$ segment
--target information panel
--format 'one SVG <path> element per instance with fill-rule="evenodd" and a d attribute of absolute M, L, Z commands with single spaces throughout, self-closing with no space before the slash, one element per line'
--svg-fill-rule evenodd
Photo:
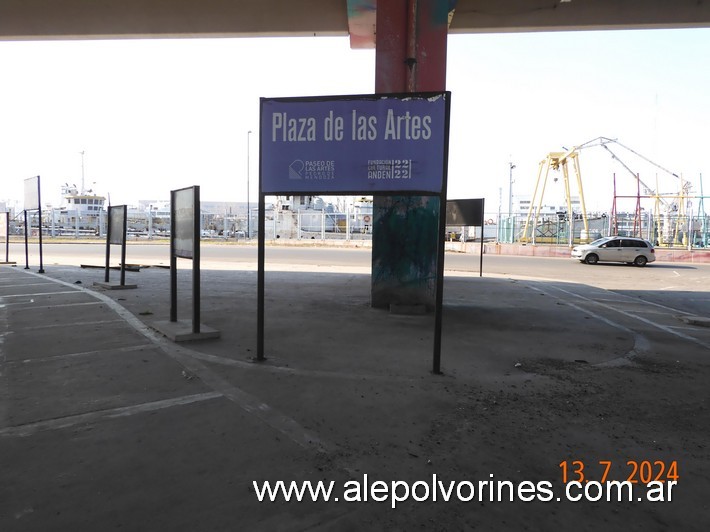
<path fill-rule="evenodd" d="M 109 206 L 109 219 L 110 221 L 109 226 L 110 232 L 109 230 L 108 240 L 109 244 L 115 244 L 120 245 L 124 243 L 124 231 L 126 219 L 125 220 L 126 210 L 126 206 L 122 205 L 120 206 Z"/>
<path fill-rule="evenodd" d="M 195 233 L 195 194 L 194 187 L 187 188 L 173 191 L 173 214 L 175 227 L 174 244 L 174 252 L 177 257 L 192 259 L 195 239 L 199 237 Z"/>
<path fill-rule="evenodd" d="M 446 204 L 446 225 L 454 225 L 482 227 L 484 224 L 484 199 L 460 199 L 456 200 L 448 200 Z"/>
<path fill-rule="evenodd" d="M 337 96 L 306 98 L 261 98 L 260 158 L 261 192 L 267 194 L 322 192 L 368 194 L 402 192 L 441 194 L 443 188 L 448 134 L 448 92 L 392 95 Z"/>
<path fill-rule="evenodd" d="M 39 176 L 24 179 L 24 210 L 28 211 L 31 210 L 40 210 L 39 181 Z"/>
<path fill-rule="evenodd" d="M 4 243 L 5 253 L 4 261 L 0 261 L 6 264 L 10 263 L 9 262 L 9 212 L 0 212 L 0 241 Z"/>
<path fill-rule="evenodd" d="M 8 241 L 9 225 L 9 212 L 0 212 L 0 241 L 4 243 Z"/>

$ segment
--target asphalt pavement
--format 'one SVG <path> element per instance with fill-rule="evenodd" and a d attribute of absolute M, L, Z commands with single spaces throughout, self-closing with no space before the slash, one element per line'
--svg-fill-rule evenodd
<path fill-rule="evenodd" d="M 465 468 L 455 459 L 462 443 L 459 427 L 436 424 L 475 392 L 485 398 L 524 389 L 541 395 L 557 381 L 538 368 L 628 368 L 642 360 L 668 357 L 682 342 L 685 363 L 707 369 L 710 329 L 683 324 L 676 313 L 666 310 L 649 315 L 647 306 L 629 296 L 578 283 L 460 273 L 446 275 L 442 375 L 432 375 L 433 316 L 400 316 L 369 307 L 369 275 L 357 269 L 271 264 L 266 283 L 266 362 L 256 362 L 256 273 L 250 268 L 202 267 L 201 322 L 220 331 L 220 339 L 174 344 L 150 326 L 169 317 L 169 270 L 153 267 L 126 274 L 134 290 L 106 290 L 93 284 L 104 279 L 102 270 L 55 264 L 44 274 L 11 266 L 0 267 L 0 421 L 0 530 L 252 530 L 463 529 L 480 519 L 481 529 L 540 529 L 563 524 L 574 512 L 513 511 L 508 517 L 495 507 L 476 519 L 467 511 L 423 504 L 395 514 L 382 505 L 343 505 L 318 503 L 257 503 L 251 481 L 325 479 L 343 481 L 366 473 L 415 479 L 433 472 L 476 475 L 496 466 L 495 459 L 476 471 Z M 185 266 L 178 271 L 179 319 L 191 319 L 191 270 Z M 514 475 L 527 467 L 509 453 L 506 462 Z M 705 507 L 683 506 L 665 520 L 673 525 L 689 507 L 706 512 Z M 632 510 L 633 519 L 653 523 L 661 509 L 648 518 Z M 594 530 L 604 521 L 597 515 L 581 529 Z M 504 446 L 503 441 L 490 442 L 491 449 Z"/>

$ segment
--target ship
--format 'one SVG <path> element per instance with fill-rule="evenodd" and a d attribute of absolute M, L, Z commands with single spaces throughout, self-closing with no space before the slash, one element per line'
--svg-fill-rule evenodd
<path fill-rule="evenodd" d="M 76 233 L 97 235 L 101 233 L 101 228 L 105 221 L 106 212 L 105 207 L 107 197 L 96 194 L 91 189 L 81 190 L 75 185 L 65 184 L 61 186 L 62 203 L 58 209 L 52 211 L 54 224 L 61 233 Z"/>

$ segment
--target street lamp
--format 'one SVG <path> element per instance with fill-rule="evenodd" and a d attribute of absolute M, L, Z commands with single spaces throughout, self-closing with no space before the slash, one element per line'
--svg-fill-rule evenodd
<path fill-rule="evenodd" d="M 249 240 L 251 236 L 250 225 L 250 136 L 253 131 L 249 130 L 247 136 L 247 237 Z"/>

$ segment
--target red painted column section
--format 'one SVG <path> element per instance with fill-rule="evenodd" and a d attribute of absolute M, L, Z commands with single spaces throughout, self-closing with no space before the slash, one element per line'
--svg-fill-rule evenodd
<path fill-rule="evenodd" d="M 407 66 L 405 61 L 407 57 L 407 39 L 408 5 L 411 0 L 379 0 L 377 4 L 376 21 L 376 68 L 375 89 L 376 93 L 391 93 L 406 92 L 407 72 Z"/>
<path fill-rule="evenodd" d="M 416 24 L 416 60 L 416 85 L 414 91 L 442 91 L 446 89 L 446 69 L 448 22 L 448 0 L 420 0 L 416 2 L 418 9 Z"/>
<path fill-rule="evenodd" d="M 373 307 L 387 308 L 391 305 L 412 306 L 424 306 L 431 311 L 435 305 L 436 270 L 439 211 L 439 199 L 426 196 L 375 196 L 374 203 L 371 303 Z M 376 26 L 376 70 L 375 91 L 381 93 L 445 90 L 449 0 L 378 0 Z"/>
<path fill-rule="evenodd" d="M 377 4 L 376 37 L 376 69 L 375 92 L 445 91 L 448 20 L 448 0 L 379 0 Z M 407 61 L 411 57 L 417 61 L 412 68 L 416 78 L 412 88 L 408 85 L 410 69 Z"/>

